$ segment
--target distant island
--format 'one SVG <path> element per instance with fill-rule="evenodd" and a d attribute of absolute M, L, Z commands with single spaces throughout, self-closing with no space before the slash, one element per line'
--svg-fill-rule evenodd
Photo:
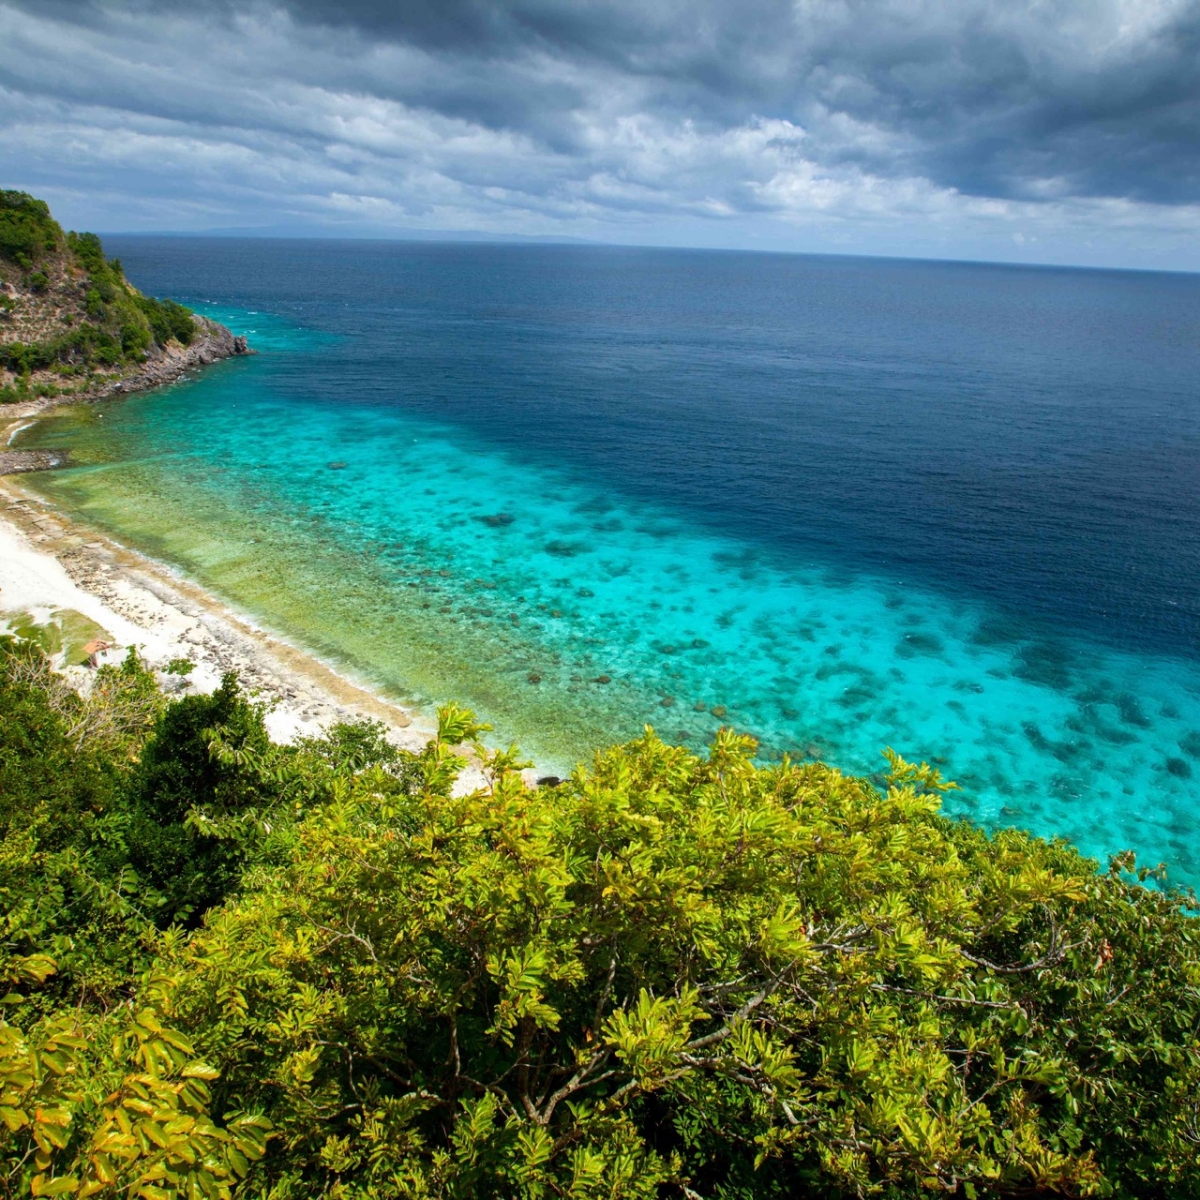
<path fill-rule="evenodd" d="M 46 203 L 20 191 L 0 191 L 0 404 L 61 398 L 92 399 L 159 386 L 191 368 L 250 352 L 245 338 L 175 302 L 145 296 L 125 278 L 120 259 L 106 259 L 100 239 L 92 233 L 64 233 Z"/>

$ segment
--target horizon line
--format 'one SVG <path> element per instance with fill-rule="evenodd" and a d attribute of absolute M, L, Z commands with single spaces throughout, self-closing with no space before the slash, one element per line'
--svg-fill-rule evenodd
<path fill-rule="evenodd" d="M 270 226 L 260 229 L 236 227 L 197 231 L 175 230 L 122 230 L 96 231 L 99 238 L 172 238 L 198 240 L 364 242 L 419 243 L 438 245 L 526 245 L 623 250 L 639 250 L 723 254 L 742 254 L 979 266 L 1025 269 L 1186 276 L 1200 276 L 1200 268 L 1116 266 L 1077 263 L 919 255 L 733 246 L 701 246 L 671 243 L 612 242 L 572 235 L 496 234 L 465 230 L 425 231 L 362 234 L 314 232 L 276 232 Z"/>

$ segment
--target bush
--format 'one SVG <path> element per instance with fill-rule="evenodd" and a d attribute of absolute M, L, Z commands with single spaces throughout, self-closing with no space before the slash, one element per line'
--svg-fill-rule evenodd
<path fill-rule="evenodd" d="M 426 1195 L 770 1196 L 1104 1194 L 1145 1197 L 1197 1195 L 1200 1173 L 1192 1132 L 1199 1107 L 1200 934 L 1179 900 L 1103 875 L 1071 849 L 1012 832 L 993 836 L 938 815 L 938 774 L 894 759 L 886 792 L 817 764 L 756 768 L 751 740 L 722 732 L 705 760 L 648 736 L 604 755 L 556 791 L 526 791 L 509 756 L 490 756 L 490 785 L 461 799 L 447 795 L 458 761 L 448 747 L 474 732 L 467 715 L 453 712 L 423 763 L 425 786 L 413 795 L 381 791 L 368 772 L 302 822 L 290 860 L 209 920 L 178 958 L 183 1020 L 221 1075 L 219 1102 L 264 1111 L 283 1139 L 254 1175 L 260 1191 L 290 1180 L 299 1194 Z"/>
<path fill-rule="evenodd" d="M 7 259 L 28 270 L 46 254 L 54 252 L 61 246 L 63 239 L 61 229 L 51 217 L 48 205 L 22 192 L 0 190 L 0 258 Z"/>
<path fill-rule="evenodd" d="M 137 303 L 148 320 L 155 339 L 159 345 L 164 345 L 171 340 L 175 340 L 184 345 L 189 344 L 195 335 L 195 324 L 191 310 L 170 300 L 158 300 L 140 295 Z"/>
<path fill-rule="evenodd" d="M 153 340 L 150 330 L 143 325 L 131 320 L 123 326 L 121 334 L 121 346 L 123 355 L 128 359 L 138 360 L 144 357 Z"/>
<path fill-rule="evenodd" d="M 141 756 L 133 787 L 129 841 L 131 863 L 165 898 L 157 919 L 161 924 L 198 919 L 209 906 L 220 901 L 240 875 L 245 851 L 236 838 L 222 838 L 222 826 L 248 812 L 271 806 L 277 790 L 246 771 L 247 764 L 268 760 L 273 749 L 264 726 L 262 708 L 249 702 L 241 692 L 234 676 L 228 674 L 214 694 L 185 697 L 165 710 Z M 204 822 L 188 821 L 193 811 L 204 813 Z"/>
<path fill-rule="evenodd" d="M 1200 1195 L 1200 933 L 1189 896 L 1139 886 L 1122 857 L 1105 874 L 1069 847 L 1010 830 L 994 835 L 940 815 L 938 772 L 891 757 L 883 788 L 815 763 L 756 766 L 753 741 L 724 730 L 703 758 L 647 735 L 604 753 L 557 788 L 526 789 L 516 752 L 476 749 L 484 786 L 459 796 L 460 746 L 481 733 L 471 713 L 447 705 L 435 741 L 418 756 L 391 747 L 377 724 L 342 726 L 290 749 L 269 742 L 259 708 L 227 677 L 218 692 L 165 705 L 136 659 L 108 679 L 109 700 L 70 698 L 37 658 L 0 644 L 1 765 L 0 884 L 6 920 L 0 963 L 11 988 L 0 1025 L 1 1154 L 12 1188 L 67 1195 L 84 1179 L 91 1194 L 188 1195 L 388 1197 L 994 1197 L 1036 1195 L 1184 1198 Z M 57 1131 L 34 1160 L 32 1112 Z"/>
<path fill-rule="evenodd" d="M 60 846 L 74 839 L 87 815 L 106 811 L 113 802 L 116 774 L 113 764 L 71 735 L 87 710 L 84 702 L 53 676 L 42 652 L 34 645 L 0 638 L 0 709 L 5 717 L 0 723 L 0 833 L 6 834 L 41 811 L 54 816 L 45 833 L 46 844 Z"/>
<path fill-rule="evenodd" d="M 0 975 L 18 991 L 5 1002 L 27 1005 L 28 1015 L 94 1003 L 104 1007 L 132 989 L 148 955 L 136 904 L 140 897 L 136 878 L 129 872 L 123 842 L 130 752 L 139 745 L 162 700 L 135 655 L 120 666 L 99 669 L 89 699 L 81 699 L 54 673 L 37 645 L 0 638 L 0 890 Z"/>

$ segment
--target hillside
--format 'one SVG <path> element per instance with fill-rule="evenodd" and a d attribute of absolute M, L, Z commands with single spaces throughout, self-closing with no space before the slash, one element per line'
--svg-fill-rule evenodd
<path fill-rule="evenodd" d="M 145 296 L 125 278 L 120 259 L 107 259 L 96 234 L 64 233 L 45 203 L 19 191 L 0 191 L 0 403 L 54 396 L 91 397 L 162 384 L 192 366 L 247 352 L 245 339 L 235 338 L 228 329 L 174 302 Z"/>

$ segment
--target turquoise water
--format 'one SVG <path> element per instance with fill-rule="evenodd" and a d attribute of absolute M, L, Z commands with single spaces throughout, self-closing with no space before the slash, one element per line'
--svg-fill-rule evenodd
<path fill-rule="evenodd" d="M 483 419 L 463 419 L 460 379 L 442 385 L 458 398 L 440 417 L 435 404 L 382 402 L 406 394 L 405 369 L 427 382 L 438 367 L 410 352 L 381 374 L 352 326 L 294 297 L 271 312 L 217 305 L 209 310 L 251 338 L 260 356 L 222 365 L 165 392 L 46 422 L 25 441 L 71 448 L 76 467 L 36 478 L 46 496 L 176 565 L 277 628 L 401 699 L 426 706 L 451 697 L 472 705 L 543 762 L 562 766 L 651 722 L 664 736 L 699 748 L 722 723 L 754 733 L 766 759 L 810 755 L 868 775 L 880 770 L 882 746 L 935 762 L 961 785 L 947 807 L 988 824 L 1013 824 L 1067 837 L 1097 856 L 1129 847 L 1188 883 L 1200 878 L 1200 830 L 1193 801 L 1200 762 L 1200 670 L 1166 598 L 1159 636 L 1116 637 L 1072 613 L 1056 623 L 1029 605 L 877 555 L 831 552 L 829 540 L 765 537 L 735 519 L 745 497 L 722 491 L 690 431 L 658 445 L 664 470 L 690 474 L 718 490 L 708 516 L 637 471 L 564 451 L 551 415 L 541 423 L 517 411 L 505 437 Z M 544 353 L 558 342 L 506 317 L 504 335 L 528 342 L 518 354 Z M 894 497 L 895 522 L 930 520 L 926 509 L 906 517 L 903 489 Z M 348 397 L 321 373 L 337 362 Z M 430 343 L 445 344 L 449 319 L 443 312 Z M 432 316 L 378 317 L 382 328 Z M 828 503 L 848 507 L 835 480 Z M 770 443 L 758 443 L 748 456 L 771 457 Z"/>

